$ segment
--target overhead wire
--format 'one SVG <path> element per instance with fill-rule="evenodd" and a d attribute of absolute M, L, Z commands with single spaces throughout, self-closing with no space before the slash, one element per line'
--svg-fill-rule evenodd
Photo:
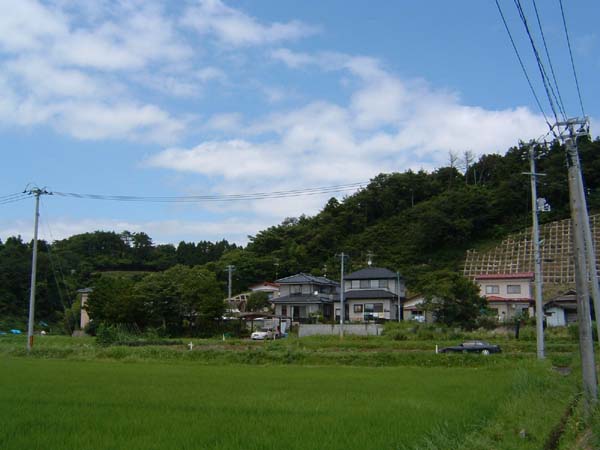
<path fill-rule="evenodd" d="M 25 193 L 23 192 L 17 192 L 19 193 L 14 193 L 0 196 L 0 201 L 11 198 L 22 195 Z"/>
<path fill-rule="evenodd" d="M 544 110 L 530 78 L 526 68 L 517 47 L 514 39 L 511 32 L 504 14 L 500 5 L 499 0 L 495 0 L 496 5 L 507 33 L 511 42 L 513 49 L 516 55 L 524 75 L 526 79 L 537 105 L 544 118 L 546 123 L 550 129 L 553 129 Z"/>
<path fill-rule="evenodd" d="M 554 83 L 554 87 L 556 91 L 557 101 L 558 106 L 564 120 L 566 120 L 566 111 L 564 107 L 564 103 L 559 89 L 557 80 L 552 61 L 543 29 L 538 9 L 536 0 L 532 0 L 533 5 L 537 21 L 545 51 L 548 62 Z"/>
<path fill-rule="evenodd" d="M 41 221 L 47 230 L 50 238 L 50 242 L 47 246 L 48 256 L 59 296 L 64 311 L 67 311 L 67 304 L 64 299 L 61 284 L 56 274 L 56 266 L 58 266 L 58 271 L 60 275 L 63 286 L 66 292 L 66 297 L 70 299 L 74 298 L 68 286 L 59 258 L 55 258 L 52 249 L 52 244 L 54 239 L 47 216 L 48 215 L 40 214 Z M 41 208 L 45 210 L 45 206 L 43 200 L 40 201 Z"/>
<path fill-rule="evenodd" d="M 566 36 L 570 58 L 577 91 L 579 101 L 582 113 L 585 118 L 585 110 L 583 104 L 581 92 L 576 70 L 571 45 L 565 14 L 562 0 L 559 0 L 560 7 L 561 11 L 562 20 Z"/>
<path fill-rule="evenodd" d="M 520 0 L 513 0 L 519 14 L 519 16 L 523 24 L 531 45 L 542 80 L 547 97 L 556 122 L 558 122 L 558 117 L 553 99 L 556 95 L 553 90 L 546 72 L 544 64 L 539 55 L 536 44 L 530 29 Z"/>
<path fill-rule="evenodd" d="M 3 199 L 0 200 L 0 205 L 3 205 L 18 202 L 26 199 L 29 198 L 29 194 L 19 194 L 13 197 L 10 197 Z"/>
<path fill-rule="evenodd" d="M 172 203 L 222 202 L 285 198 L 332 193 L 347 191 L 357 189 L 368 183 L 364 182 L 358 182 L 339 185 L 311 188 L 306 188 L 283 191 L 263 192 L 243 194 L 222 194 L 202 195 L 180 196 L 143 196 L 121 195 L 112 195 L 68 192 L 52 191 L 55 196 L 110 201 L 139 202 Z"/>

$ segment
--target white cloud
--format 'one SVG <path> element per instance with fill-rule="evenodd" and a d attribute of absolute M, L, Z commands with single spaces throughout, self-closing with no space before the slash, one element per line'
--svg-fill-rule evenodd
<path fill-rule="evenodd" d="M 210 117 L 204 125 L 203 128 L 207 130 L 219 131 L 228 132 L 239 131 L 242 127 L 242 115 L 239 113 L 223 113 L 219 114 L 216 114 Z"/>
<path fill-rule="evenodd" d="M 505 151 L 520 138 L 536 137 L 544 132 L 545 126 L 543 119 L 526 108 L 509 109 L 496 111 L 462 104 L 458 95 L 434 89 L 422 81 L 404 80 L 386 71 L 376 59 L 336 54 L 333 58 L 320 55 L 306 55 L 296 58 L 289 52 L 278 52 L 276 57 L 293 67 L 308 64 L 330 70 L 339 69 L 354 76 L 353 89 L 345 104 L 315 101 L 296 109 L 271 114 L 255 119 L 245 127 L 241 127 L 242 121 L 238 115 L 231 116 L 230 130 L 238 139 L 204 142 L 193 148 L 168 149 L 150 158 L 147 163 L 152 166 L 202 174 L 216 179 L 215 191 L 223 193 L 255 192 L 260 189 L 259 179 L 272 190 L 279 190 L 328 185 L 367 180 L 381 172 L 403 171 L 407 169 L 432 169 L 446 164 L 448 151 L 472 150 L 477 154 Z M 255 203 L 250 206 L 259 215 L 267 214 L 281 218 L 294 213 L 317 213 L 324 199 L 298 198 Z M 228 125 L 227 116 L 217 116 L 212 120 Z M 217 182 L 221 176 L 227 182 Z M 236 134 L 234 124 L 239 127 Z"/>
<path fill-rule="evenodd" d="M 182 20 L 183 24 L 192 28 L 201 34 L 215 35 L 220 41 L 230 45 L 237 46 L 263 45 L 288 40 L 294 40 L 314 34 L 318 29 L 298 21 L 292 21 L 285 23 L 276 22 L 268 24 L 262 24 L 254 18 L 236 9 L 229 7 L 219 0 L 200 0 L 197 5 L 189 9 Z"/>
<path fill-rule="evenodd" d="M 250 219 L 236 218 L 229 218 L 222 220 L 188 220 L 135 221 L 105 218 L 92 218 L 58 217 L 49 221 L 43 217 L 40 225 L 39 238 L 50 242 L 67 238 L 72 235 L 95 231 L 111 231 L 120 232 L 126 230 L 133 232 L 145 232 L 152 238 L 155 243 L 171 243 L 176 245 L 182 240 L 192 241 L 209 240 L 213 241 L 220 240 L 226 237 L 231 242 L 246 244 L 248 235 L 254 234 L 258 230 L 265 228 L 273 224 L 269 222 Z M 25 242 L 32 240 L 33 223 L 21 220 L 0 222 L 0 239 L 4 240 L 11 236 L 21 235 Z"/>

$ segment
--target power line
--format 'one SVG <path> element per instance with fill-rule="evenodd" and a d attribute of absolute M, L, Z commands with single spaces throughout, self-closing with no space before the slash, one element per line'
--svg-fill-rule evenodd
<path fill-rule="evenodd" d="M 514 2 L 530 42 L 540 73 L 545 91 L 556 122 L 558 122 L 558 118 L 552 97 L 555 95 L 546 72 L 543 62 L 540 57 L 524 12 L 520 0 L 514 0 Z"/>
<path fill-rule="evenodd" d="M 558 97 L 556 100 L 560 111 L 564 119 L 566 120 L 566 113 L 563 102 L 558 85 L 554 69 L 550 55 L 547 43 L 541 22 L 538 9 L 536 0 L 532 0 L 535 13 L 540 32 L 541 37 L 543 42 L 546 55 L 552 76 L 554 82 L 554 86 Z"/>
<path fill-rule="evenodd" d="M 332 186 L 299 189 L 284 191 L 263 192 L 243 194 L 225 194 L 182 196 L 140 196 L 92 194 L 54 191 L 53 194 L 63 197 L 79 198 L 86 199 L 112 201 L 137 202 L 176 203 L 217 202 L 242 201 L 268 199 L 284 198 L 323 194 L 340 192 L 357 189 L 369 183 L 365 182 L 352 183 Z"/>
<path fill-rule="evenodd" d="M 24 192 L 19 192 L 17 193 L 9 194 L 1 196 L 0 197 L 0 201 L 16 197 L 24 194 Z"/>
<path fill-rule="evenodd" d="M 563 24 L 566 36 L 568 47 L 571 63 L 572 68 L 577 90 L 578 96 L 582 114 L 585 118 L 585 112 L 583 104 L 582 97 L 579 84 L 572 51 L 565 15 L 562 0 L 559 0 Z"/>
<path fill-rule="evenodd" d="M 552 128 L 550 124 L 532 83 L 514 40 L 511 32 L 501 7 L 498 0 L 495 0 L 495 2 L 512 45 L 518 60 L 531 91 L 535 99 L 536 103 L 542 114 L 548 127 Z"/>
<path fill-rule="evenodd" d="M 3 205 L 18 202 L 27 199 L 31 195 L 27 194 L 20 194 L 17 196 L 8 198 L 1 200 L 0 201 L 0 205 Z"/>

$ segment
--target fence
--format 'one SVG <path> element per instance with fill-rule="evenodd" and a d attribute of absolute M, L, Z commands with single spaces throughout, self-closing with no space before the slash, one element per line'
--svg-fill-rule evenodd
<path fill-rule="evenodd" d="M 339 335 L 340 332 L 339 325 L 323 324 L 300 324 L 299 327 L 298 336 L 301 337 L 317 335 Z M 371 323 L 366 324 L 344 324 L 344 334 L 348 335 L 371 336 L 378 336 L 382 334 L 384 329 L 383 325 Z"/>

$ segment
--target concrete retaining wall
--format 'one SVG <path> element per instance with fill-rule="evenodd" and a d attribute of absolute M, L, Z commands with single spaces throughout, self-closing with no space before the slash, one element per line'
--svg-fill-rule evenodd
<path fill-rule="evenodd" d="M 311 336 L 314 335 L 339 335 L 339 325 L 319 324 L 300 324 L 298 333 L 299 337 Z M 344 334 L 348 335 L 377 336 L 382 334 L 383 330 L 383 325 L 377 324 L 344 324 Z"/>

